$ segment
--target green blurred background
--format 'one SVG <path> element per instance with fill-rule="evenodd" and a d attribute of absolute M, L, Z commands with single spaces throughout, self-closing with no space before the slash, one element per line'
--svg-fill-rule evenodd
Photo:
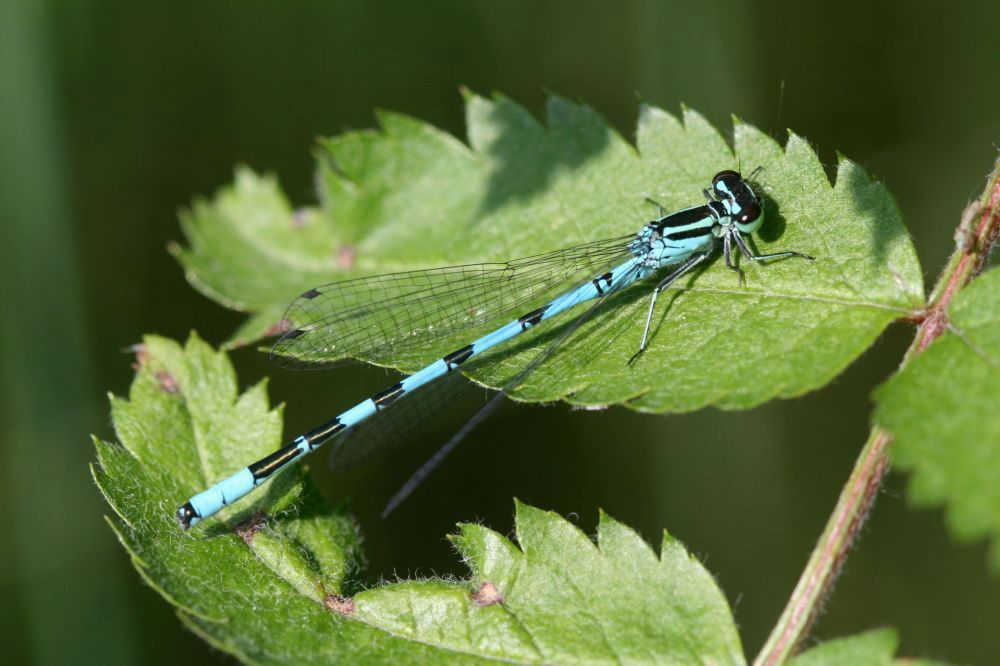
<path fill-rule="evenodd" d="M 865 2 L 861 3 L 740 2 L 34 2 L 14 0 L 0 4 L 0 267 L 6 286 L 3 309 L 0 583 L 0 658 L 7 663 L 160 663 L 230 661 L 181 628 L 169 605 L 139 579 L 101 517 L 107 511 L 89 477 L 90 433 L 112 438 L 104 391 L 127 392 L 132 358 L 119 350 L 151 331 L 182 339 L 191 328 L 218 344 L 241 320 L 191 290 L 164 246 L 180 237 L 176 210 L 229 181 L 235 162 L 277 173 L 290 197 L 300 205 L 313 202 L 311 150 L 314 137 L 372 125 L 375 107 L 413 114 L 463 137 L 461 86 L 504 93 L 539 113 L 547 90 L 587 102 L 632 138 L 639 98 L 676 112 L 686 102 L 729 132 L 731 112 L 783 139 L 786 126 L 810 138 L 828 165 L 840 149 L 885 181 L 897 197 L 930 279 L 953 246 L 952 232 L 964 204 L 979 192 L 1000 140 L 999 3 Z M 372 579 L 463 572 L 443 537 L 457 521 L 480 520 L 504 533 L 512 528 L 512 496 L 563 513 L 591 532 L 600 506 L 656 542 L 664 526 L 684 541 L 717 577 L 734 608 L 748 654 L 753 655 L 777 618 L 867 433 L 872 388 L 893 370 L 912 332 L 898 324 L 837 381 L 816 394 L 746 412 L 653 417 L 616 409 L 601 414 L 563 408 L 508 408 L 469 442 L 389 520 L 377 518 L 383 502 L 457 424 L 437 423 L 411 448 L 342 478 L 316 472 L 330 498 L 350 497 L 365 532 Z M 940 511 L 913 511 L 905 505 L 904 479 L 893 474 L 814 634 L 823 639 L 888 624 L 901 630 L 902 653 L 994 664 L 999 644 L 1000 584 L 985 571 L 985 546 L 951 544 Z M 243 349 L 234 356 L 244 385 L 272 373 L 271 395 L 288 403 L 286 428 L 297 432 L 386 381 L 383 372 L 364 368 L 302 376 L 270 369 L 262 355 Z M 541 435 L 517 440 L 523 428 Z"/>

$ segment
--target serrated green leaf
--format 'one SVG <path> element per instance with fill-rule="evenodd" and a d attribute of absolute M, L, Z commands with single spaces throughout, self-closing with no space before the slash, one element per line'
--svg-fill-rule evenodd
<path fill-rule="evenodd" d="M 391 113 L 379 114 L 380 130 L 348 133 L 322 142 L 318 148 L 320 208 L 297 218 L 273 181 L 241 169 L 234 187 L 225 189 L 211 202 L 198 202 L 183 220 L 191 248 L 176 251 L 194 284 L 222 304 L 253 313 L 238 335 L 243 342 L 273 331 L 287 302 L 306 289 L 343 277 L 481 261 L 501 261 L 635 231 L 655 213 L 643 198 L 650 195 L 672 211 L 699 202 L 712 176 L 720 169 L 765 167 L 759 179 L 766 194 L 766 222 L 755 243 L 760 253 L 792 248 L 818 257 L 816 261 L 790 260 L 748 267 L 745 287 L 719 261 L 680 283 L 671 298 L 662 299 L 649 352 L 634 366 L 625 365 L 638 346 L 650 289 L 638 285 L 619 295 L 514 392 L 518 400 L 564 400 L 583 405 L 625 404 L 646 411 L 689 411 L 709 404 L 744 409 L 775 397 L 792 397 L 826 384 L 867 348 L 890 321 L 922 307 L 922 274 L 896 205 L 884 187 L 847 159 L 839 159 L 835 186 L 830 183 L 813 149 L 793 134 L 784 148 L 755 128 L 736 121 L 734 150 L 699 114 L 686 109 L 682 121 L 654 107 L 642 107 L 633 147 L 588 107 L 551 96 L 544 125 L 510 100 L 467 96 L 468 145 L 415 119 Z M 560 323 L 552 322 L 489 354 L 470 374 L 487 386 L 503 386 L 559 333 Z M 448 339 L 393 362 L 407 372 L 466 342 Z"/>
<path fill-rule="evenodd" d="M 596 542 L 556 514 L 517 504 L 517 544 L 480 525 L 463 525 L 453 541 L 472 576 L 464 581 L 412 580 L 361 590 L 359 535 L 346 510 L 328 508 L 300 472 L 284 473 L 255 505 L 191 533 L 181 532 L 171 515 L 175 506 L 196 490 L 247 460 L 278 447 L 280 436 L 280 410 L 270 409 L 263 383 L 240 393 L 228 358 L 193 336 L 184 347 L 163 338 L 147 337 L 129 399 L 111 398 L 119 444 L 96 441 L 99 462 L 93 475 L 116 515 L 109 522 L 143 578 L 177 608 L 183 622 L 213 645 L 251 663 L 437 663 L 485 661 L 516 663 L 599 663 L 744 664 L 732 614 L 711 575 L 672 537 L 665 535 L 659 556 L 632 530 L 602 513 Z"/>
<path fill-rule="evenodd" d="M 1000 437 L 1000 420 L 996 408 L 996 396 L 1000 395 L 1000 268 L 982 275 L 954 298 L 949 309 L 950 329 L 877 391 L 876 421 L 894 434 L 893 463 L 912 473 L 908 494 L 915 504 L 923 506 L 945 505 L 948 524 L 956 537 L 965 540 L 993 537 L 992 560 L 993 570 L 1000 572 Z"/>
<path fill-rule="evenodd" d="M 895 630 L 890 629 L 878 629 L 848 637 L 831 640 L 808 650 L 790 660 L 787 666 L 890 666 L 894 661 L 898 640 Z"/>

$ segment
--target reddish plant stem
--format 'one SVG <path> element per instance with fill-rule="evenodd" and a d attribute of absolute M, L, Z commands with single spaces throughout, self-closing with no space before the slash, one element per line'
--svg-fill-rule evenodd
<path fill-rule="evenodd" d="M 891 433 L 875 424 L 856 462 L 822 534 L 779 620 L 755 661 L 755 666 L 784 664 L 808 635 L 874 502 L 889 465 Z M 920 322 L 916 335 L 901 364 L 901 368 L 946 331 L 949 325 L 948 308 L 955 295 L 983 269 L 1000 233 L 1000 161 L 998 159 L 986 189 L 972 215 L 958 230 L 963 237 L 942 272 L 930 297 L 928 306 L 919 317 L 909 318 Z"/>

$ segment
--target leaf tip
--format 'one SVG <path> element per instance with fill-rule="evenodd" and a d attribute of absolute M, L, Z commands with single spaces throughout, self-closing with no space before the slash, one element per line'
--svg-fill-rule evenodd
<path fill-rule="evenodd" d="M 705 117 L 695 109 L 683 102 L 680 104 L 681 112 L 681 117 L 685 128 L 689 129 L 704 125 L 710 125 Z"/>
<path fill-rule="evenodd" d="M 786 151 L 790 150 L 793 144 L 805 144 L 812 151 L 812 147 L 809 145 L 807 140 L 791 128 L 786 128 L 785 130 L 787 138 L 786 143 Z"/>
<path fill-rule="evenodd" d="M 603 528 L 619 526 L 621 524 L 617 520 L 602 508 L 598 508 L 598 532 Z"/>
<path fill-rule="evenodd" d="M 873 179 L 872 176 L 855 161 L 845 155 L 845 154 L 838 150 L 836 152 L 837 165 L 836 176 L 836 184 L 840 184 L 843 181 L 847 181 L 861 179 L 864 184 L 871 184 L 873 181 L 878 183 L 877 179 Z"/>
<path fill-rule="evenodd" d="M 641 137 L 644 128 L 650 128 L 654 123 L 661 122 L 670 122 L 674 124 L 680 123 L 674 115 L 663 109 L 655 105 L 646 103 L 642 103 L 639 108 L 638 125 L 638 131 Z"/>

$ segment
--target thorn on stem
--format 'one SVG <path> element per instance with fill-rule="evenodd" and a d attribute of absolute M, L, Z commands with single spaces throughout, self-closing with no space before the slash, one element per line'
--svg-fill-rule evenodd
<path fill-rule="evenodd" d="M 505 599 L 501 592 L 498 590 L 494 584 L 488 581 L 484 581 L 477 592 L 471 595 L 476 604 L 482 607 L 505 603 Z"/>
<path fill-rule="evenodd" d="M 256 533 L 263 527 L 266 522 L 266 516 L 261 512 L 257 512 L 246 521 L 236 527 L 236 532 L 248 546 L 251 544 Z"/>
<path fill-rule="evenodd" d="M 181 390 L 175 377 L 170 373 L 164 370 L 158 370 L 154 374 L 159 383 L 160 388 L 164 391 L 171 394 L 176 394 Z"/>
<path fill-rule="evenodd" d="M 330 594 L 325 598 L 323 603 L 325 608 L 344 617 L 350 617 L 355 611 L 355 601 L 351 598 L 334 594 Z"/>
<path fill-rule="evenodd" d="M 292 329 L 293 325 L 291 321 L 287 319 L 282 319 L 277 322 L 266 329 L 264 333 L 265 337 L 273 337 L 278 336 Z"/>
<path fill-rule="evenodd" d="M 336 259 L 338 267 L 344 269 L 350 269 L 356 264 L 357 252 L 355 246 L 348 244 L 346 244 L 339 247 L 337 251 Z"/>

